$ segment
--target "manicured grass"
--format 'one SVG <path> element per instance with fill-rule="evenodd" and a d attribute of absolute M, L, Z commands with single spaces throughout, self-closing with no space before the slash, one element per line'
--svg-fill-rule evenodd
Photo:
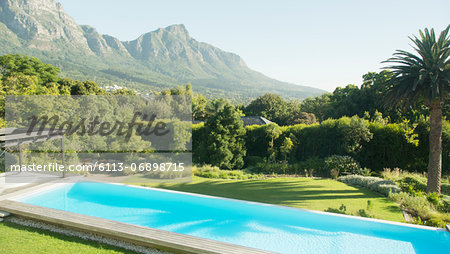
<path fill-rule="evenodd" d="M 16 254 L 29 253 L 93 253 L 97 254 L 106 253 L 136 253 L 131 251 L 108 245 L 99 243 L 94 241 L 84 240 L 80 238 L 67 236 L 49 231 L 26 227 L 8 222 L 0 223 L 0 253 Z"/>
<path fill-rule="evenodd" d="M 329 208 L 339 208 L 343 203 L 346 207 L 348 213 L 355 214 L 360 209 L 366 209 L 368 199 L 373 203 L 373 208 L 372 213 L 375 218 L 396 221 L 404 222 L 403 216 L 401 211 L 397 204 L 378 194 L 365 189 L 359 189 L 334 180 L 326 179 L 296 178 L 276 178 L 261 180 L 237 180 L 211 179 L 194 177 L 192 183 L 153 183 L 139 184 L 147 186 L 196 193 L 225 197 L 281 205 L 323 211 Z"/>

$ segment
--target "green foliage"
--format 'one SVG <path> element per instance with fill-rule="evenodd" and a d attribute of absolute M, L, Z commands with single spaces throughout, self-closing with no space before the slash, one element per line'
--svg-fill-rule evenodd
<path fill-rule="evenodd" d="M 371 210 L 369 210 L 370 207 L 370 209 L 372 208 L 372 204 L 370 200 L 368 200 L 368 205 L 367 210 L 363 209 L 360 209 L 356 211 L 356 215 L 362 217 L 371 218 L 375 217 L 372 214 Z M 338 209 L 334 208 L 331 208 L 331 207 L 325 210 L 325 212 L 338 213 L 338 214 L 351 215 L 351 213 L 348 213 L 347 210 L 346 206 L 344 204 L 340 204 L 342 205 Z"/>
<path fill-rule="evenodd" d="M 37 78 L 37 85 L 46 85 L 50 84 L 59 80 L 58 73 L 59 75 L 60 70 L 52 65 L 43 63 L 39 59 L 32 57 L 25 56 L 18 54 L 8 54 L 0 57 L 0 74 L 3 80 L 12 77 L 23 75 Z"/>
<path fill-rule="evenodd" d="M 205 120 L 207 115 L 206 108 L 207 102 L 206 98 L 202 95 L 196 94 L 192 99 L 192 107 L 193 119 L 196 120 Z"/>
<path fill-rule="evenodd" d="M 358 162 L 353 159 L 352 157 L 348 156 L 333 155 L 327 158 L 326 157 L 324 166 L 326 171 L 330 172 L 330 175 L 335 179 L 336 179 L 338 175 L 346 173 L 357 174 L 358 174 L 361 168 Z"/>
<path fill-rule="evenodd" d="M 299 172 L 305 172 L 305 176 L 311 176 L 309 177 L 316 176 L 327 177 L 329 173 L 324 170 L 324 160 L 319 158 L 320 157 L 310 157 L 303 161 L 296 163 Z"/>
<path fill-rule="evenodd" d="M 433 100 L 437 99 L 443 102 L 449 91 L 449 84 L 450 68 L 448 68 L 448 59 L 450 55 L 449 51 L 450 49 L 449 25 L 436 39 L 434 29 L 428 30 L 420 31 L 420 38 L 416 37 L 410 38 L 414 45 L 414 49 L 418 55 L 401 50 L 397 50 L 393 57 L 384 62 L 395 64 L 386 68 L 393 70 L 394 76 L 393 81 L 393 85 L 389 87 L 389 91 L 387 94 L 387 102 L 390 107 L 395 105 L 406 106 L 412 105 L 416 102 L 422 100 L 426 100 L 426 104 L 430 105 Z"/>
<path fill-rule="evenodd" d="M 430 193 L 428 193 L 427 196 L 427 200 L 432 204 L 436 206 L 440 205 L 439 204 L 440 198 L 439 194 L 438 194 L 434 192 Z"/>
<path fill-rule="evenodd" d="M 317 122 L 316 116 L 312 113 L 302 111 L 302 103 L 297 100 L 286 101 L 280 95 L 267 93 L 251 101 L 251 103 L 243 109 L 244 113 L 248 116 L 262 116 L 279 125 L 284 126 L 294 124 L 305 124 L 309 125 Z"/>
<path fill-rule="evenodd" d="M 381 112 L 382 115 L 389 116 L 393 119 L 397 118 L 396 112 L 388 110 L 383 107 L 383 98 L 386 91 L 387 84 L 389 83 L 393 75 L 390 71 L 385 70 L 379 73 L 371 72 L 363 75 L 363 83 L 360 88 L 352 84 L 345 87 L 337 87 L 333 93 L 324 94 L 313 98 L 308 98 L 303 101 L 301 106 L 302 111 L 315 114 L 320 122 L 330 118 L 338 119 L 344 116 L 352 116 L 356 115 L 362 118 L 366 113 L 373 116 L 377 112 Z"/>
<path fill-rule="evenodd" d="M 239 169 L 243 167 L 244 163 L 243 159 L 246 153 L 245 147 L 244 136 L 246 131 L 240 118 L 240 113 L 234 109 L 234 107 L 230 105 L 225 105 L 223 109 L 214 116 L 208 119 L 205 126 L 207 135 L 206 144 L 207 149 L 206 151 L 207 159 L 206 163 L 214 165 L 224 169 Z"/>
<path fill-rule="evenodd" d="M 396 168 L 392 170 L 389 168 L 385 168 L 381 174 L 384 179 L 392 181 L 396 183 L 403 191 L 415 196 L 418 195 L 423 195 L 426 191 L 426 187 L 427 179 L 426 175 L 417 173 L 413 173 L 409 172 Z M 441 179 L 441 193 L 445 195 L 450 195 L 450 183 L 445 177 Z"/>
<path fill-rule="evenodd" d="M 443 227 L 450 222 L 450 215 L 449 210 L 443 210 L 436 206 L 433 202 L 441 202 L 436 200 L 439 196 L 436 194 L 431 194 L 431 196 L 421 195 L 412 195 L 406 192 L 402 192 L 398 193 L 390 193 L 389 198 L 395 202 L 399 203 L 402 208 L 411 214 L 416 217 L 415 223 L 425 225 L 437 227 Z M 432 202 L 429 201 L 432 200 Z"/>
<path fill-rule="evenodd" d="M 341 205 L 338 209 L 334 208 L 329 208 L 324 211 L 327 212 L 342 214 L 347 214 L 346 210 L 347 212 L 347 210 L 346 206 L 343 204 L 341 204 Z"/>
<path fill-rule="evenodd" d="M 285 138 L 281 146 L 280 147 L 280 152 L 283 157 L 284 157 L 284 161 L 287 161 L 287 158 L 293 147 L 293 143 L 291 139 L 292 138 L 286 137 Z"/>
<path fill-rule="evenodd" d="M 349 185 L 363 187 L 387 196 L 391 193 L 397 193 L 401 191 L 401 190 L 394 182 L 380 178 L 376 177 L 372 177 L 356 175 L 349 175 L 347 176 L 342 176 L 338 178 L 338 181 L 345 183 Z"/>
<path fill-rule="evenodd" d="M 302 173 L 298 165 L 299 164 L 291 164 L 283 162 L 279 163 L 275 163 L 263 162 L 261 163 L 257 163 L 255 167 L 251 167 L 248 169 L 255 173 L 274 174 L 298 174 Z"/>
<path fill-rule="evenodd" d="M 246 126 L 245 143 L 247 150 L 247 156 L 264 158 L 268 158 L 275 153 L 275 161 L 282 161 L 287 160 L 291 164 L 297 163 L 301 164 L 310 158 L 317 158 L 321 160 L 332 155 L 345 155 L 353 157 L 362 167 L 358 174 L 368 174 L 366 167 L 378 172 L 386 168 L 400 167 L 412 171 L 422 172 L 426 170 L 428 151 L 428 129 L 419 122 L 416 127 L 407 127 L 405 123 L 396 124 L 392 123 L 386 124 L 382 121 L 370 121 L 357 118 L 344 117 L 340 119 L 329 119 L 319 124 L 307 125 L 301 124 L 289 126 L 274 127 L 274 125 L 252 126 Z M 202 153 L 204 158 L 206 149 L 202 143 L 209 135 L 202 125 L 197 125 L 198 129 L 193 128 L 194 144 L 194 158 L 196 162 L 204 163 L 207 159 L 200 159 Z M 443 129 L 443 173 L 447 175 L 449 171 L 450 131 L 450 123 L 445 121 Z M 293 144 L 292 148 L 287 156 L 280 151 L 285 138 L 289 138 Z M 316 166 L 315 175 L 329 177 L 330 171 L 324 172 Z M 281 130 L 281 134 L 275 133 L 272 149 L 272 132 L 276 130 Z M 303 175 L 305 167 L 300 166 Z M 443 191 L 447 187 L 443 186 Z"/>
<path fill-rule="evenodd" d="M 257 98 L 250 103 L 245 109 L 245 114 L 253 116 L 262 116 L 276 123 L 283 125 L 285 124 L 285 120 L 287 117 L 288 103 L 280 96 L 275 94 L 271 94 L 267 93 Z"/>
<path fill-rule="evenodd" d="M 330 170 L 330 174 L 331 178 L 336 180 L 339 176 L 340 172 L 339 169 L 335 168 L 333 168 Z"/>
<path fill-rule="evenodd" d="M 357 211 L 357 215 L 361 217 L 372 218 L 374 218 L 373 211 L 374 203 L 373 205 L 372 201 L 368 200 L 367 203 L 367 207 L 365 211 L 365 209 L 361 209 Z"/>
<path fill-rule="evenodd" d="M 24 226 L 8 221 L 0 223 L 0 234 L 2 237 L 0 240 L 0 244 L 2 253 L 16 254 L 25 253 L 73 253 L 96 254 L 136 254 L 140 252 L 128 250 L 117 246 L 109 245 L 95 241 L 67 235 L 42 229 L 35 228 L 28 226 Z"/>
<path fill-rule="evenodd" d="M 251 166 L 255 166 L 260 163 L 264 163 L 264 158 L 259 156 L 246 156 L 245 159 L 245 164 L 247 167 Z"/>
<path fill-rule="evenodd" d="M 205 166 L 197 167 L 193 166 L 193 174 L 196 176 L 208 178 L 225 179 L 245 180 L 250 179 L 260 179 L 264 176 L 251 173 L 241 170 L 222 170 L 218 167 L 209 165 L 203 165 Z"/>
<path fill-rule="evenodd" d="M 126 88 L 123 88 L 115 90 L 111 93 L 114 95 L 136 95 L 136 93 L 132 90 Z"/>

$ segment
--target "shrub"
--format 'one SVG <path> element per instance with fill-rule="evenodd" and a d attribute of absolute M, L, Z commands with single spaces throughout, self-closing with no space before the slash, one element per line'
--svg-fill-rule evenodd
<path fill-rule="evenodd" d="M 324 177 L 328 176 L 328 173 L 324 171 L 324 160 L 317 157 L 310 157 L 304 161 L 297 163 L 298 168 L 300 172 L 305 172 L 309 173 L 305 175 L 309 176 L 324 176 Z"/>
<path fill-rule="evenodd" d="M 254 179 L 263 178 L 263 176 L 246 172 L 242 170 L 221 170 L 219 167 L 215 166 L 207 165 L 203 165 L 205 166 L 198 167 L 194 166 L 193 169 L 193 175 L 207 178 L 226 179 L 232 179 L 241 180 Z"/>
<path fill-rule="evenodd" d="M 330 176 L 331 174 L 332 169 L 333 170 L 339 175 L 346 173 L 357 174 L 360 170 L 361 168 L 358 162 L 355 161 L 352 157 L 348 156 L 333 155 L 331 156 L 326 158 L 325 160 L 325 164 L 324 166 L 326 171 L 330 172 Z"/>
<path fill-rule="evenodd" d="M 427 179 L 426 174 L 407 172 L 395 167 L 392 171 L 390 168 L 385 168 L 383 172 L 382 171 L 382 176 L 384 179 L 393 181 L 401 187 L 403 191 L 408 192 L 414 195 L 423 195 L 426 191 L 426 187 Z M 441 181 L 441 193 L 445 195 L 450 195 L 450 185 L 447 179 L 444 176 Z"/>
<path fill-rule="evenodd" d="M 273 142 L 275 151 L 279 151 L 285 138 L 290 138 L 293 144 L 292 149 L 286 157 L 289 161 L 300 162 L 304 161 L 311 157 L 325 158 L 334 154 L 350 155 L 359 162 L 362 167 L 369 167 L 377 173 L 387 167 L 400 167 L 407 170 L 426 171 L 428 156 L 428 139 L 429 127 L 419 125 L 411 132 L 411 128 L 407 128 L 404 123 L 396 124 L 385 124 L 378 122 L 363 122 L 374 136 L 367 142 L 368 133 L 361 121 L 352 120 L 346 116 L 339 119 L 329 119 L 319 124 L 307 125 L 300 124 L 280 127 L 282 133 Z M 247 131 L 244 137 L 247 156 L 258 156 L 264 158 L 268 158 L 268 147 L 272 140 L 268 134 L 269 128 L 265 126 L 254 126 L 246 126 Z M 208 163 L 209 159 L 206 141 L 211 134 L 204 124 L 197 124 L 192 127 L 193 159 L 194 163 Z M 447 155 L 450 147 L 450 122 L 446 120 L 443 124 L 443 134 L 442 138 L 443 150 L 443 155 Z M 449 156 L 443 156 L 443 175 L 449 175 Z M 450 185 L 447 181 L 446 186 L 442 185 L 442 192 L 450 193 Z M 330 169 L 323 175 L 315 169 L 315 173 L 324 176 L 330 177 Z M 411 139 L 417 132 L 419 144 Z M 283 154 L 278 153 L 277 160 L 285 159 Z"/>
<path fill-rule="evenodd" d="M 245 162 L 246 166 L 255 166 L 260 163 L 264 163 L 264 158 L 259 156 L 248 156 L 245 158 Z"/>
<path fill-rule="evenodd" d="M 425 222 L 424 225 L 429 226 L 436 227 L 445 228 L 446 224 L 446 222 L 442 220 L 435 218 L 431 218 Z"/>
<path fill-rule="evenodd" d="M 436 206 L 440 205 L 439 204 L 440 199 L 439 194 L 438 194 L 434 192 L 430 193 L 428 193 L 427 198 L 428 201 L 432 204 Z"/>
<path fill-rule="evenodd" d="M 346 210 L 346 206 L 344 204 L 340 204 L 342 205 L 338 208 L 340 209 L 335 208 L 331 208 L 331 207 L 326 209 L 326 210 L 323 211 L 328 212 L 342 214 L 347 214 Z"/>
<path fill-rule="evenodd" d="M 255 173 L 272 174 L 298 174 L 302 173 L 301 169 L 299 165 L 300 164 L 279 163 L 259 163 L 254 167 L 250 167 L 249 170 Z"/>
<path fill-rule="evenodd" d="M 334 180 L 338 179 L 339 175 L 339 170 L 334 168 L 332 168 L 330 174 L 332 179 L 336 179 Z"/>
<path fill-rule="evenodd" d="M 375 177 L 371 177 L 356 175 L 350 175 L 346 176 L 342 176 L 338 178 L 338 181 L 345 183 L 349 185 L 363 187 L 387 196 L 391 193 L 396 193 L 401 191 L 401 189 L 391 181 L 385 180 L 381 178 Z"/>
<path fill-rule="evenodd" d="M 401 192 L 399 193 L 393 193 L 389 195 L 390 199 L 400 204 L 402 208 L 416 217 L 414 223 L 418 224 L 431 226 L 438 227 L 443 227 L 450 222 L 450 214 L 445 212 L 439 212 L 434 204 L 430 203 L 428 197 L 424 195 L 420 196 L 414 196 L 406 192 Z M 432 194 L 433 198 L 432 199 L 436 198 L 436 196 Z"/>
<path fill-rule="evenodd" d="M 393 193 L 389 195 L 389 198 L 393 200 L 395 202 L 400 204 L 400 206 L 408 212 L 423 219 L 427 219 L 431 218 L 433 214 L 433 210 L 430 204 L 425 196 L 413 196 L 408 193 L 404 192 L 399 192 L 401 193 Z"/>

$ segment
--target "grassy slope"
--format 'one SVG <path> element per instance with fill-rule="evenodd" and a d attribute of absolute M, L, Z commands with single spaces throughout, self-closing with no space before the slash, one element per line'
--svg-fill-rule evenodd
<path fill-rule="evenodd" d="M 368 200 L 371 200 L 374 205 L 373 212 L 375 218 L 404 222 L 401 211 L 397 205 L 388 199 L 368 190 L 355 188 L 333 180 L 325 179 L 295 178 L 277 178 L 262 180 L 234 180 L 208 179 L 195 177 L 191 183 L 169 183 L 161 184 L 149 183 L 144 185 L 174 190 L 240 199 L 308 209 L 323 211 L 329 208 L 337 208 L 344 204 L 347 208 L 347 212 L 354 214 L 360 209 L 366 209 Z"/>
<path fill-rule="evenodd" d="M 116 247 L 91 241 L 80 239 L 82 238 L 71 237 L 49 231 L 30 228 L 7 222 L 0 223 L 0 253 L 6 253 L 11 254 L 18 253 L 73 253 L 94 253 L 98 254 L 105 253 L 136 253 Z"/>

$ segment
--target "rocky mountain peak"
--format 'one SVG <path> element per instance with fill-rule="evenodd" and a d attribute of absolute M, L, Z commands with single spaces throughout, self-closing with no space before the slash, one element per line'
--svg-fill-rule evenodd
<path fill-rule="evenodd" d="M 44 50 L 57 50 L 58 48 L 50 42 L 58 41 L 72 46 L 83 51 L 88 51 L 88 47 L 87 42 L 83 35 L 83 31 L 74 20 L 74 19 L 65 13 L 60 3 L 57 3 L 53 0 L 4 0 L 0 2 L 0 21 L 6 25 L 8 29 L 12 31 L 20 38 L 27 42 L 29 48 L 36 48 Z"/>

